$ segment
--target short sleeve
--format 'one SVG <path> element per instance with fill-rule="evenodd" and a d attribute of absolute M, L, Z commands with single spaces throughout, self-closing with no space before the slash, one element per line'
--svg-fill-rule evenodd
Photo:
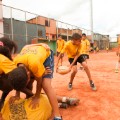
<path fill-rule="evenodd" d="M 3 60 L 0 65 L 0 69 L 6 74 L 6 73 L 10 72 L 17 67 L 14 62 L 13 62 L 10 60 L 6 58 L 6 59 Z"/>

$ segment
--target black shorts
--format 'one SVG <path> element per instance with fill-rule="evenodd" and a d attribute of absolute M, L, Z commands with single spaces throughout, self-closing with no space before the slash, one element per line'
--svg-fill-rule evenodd
<path fill-rule="evenodd" d="M 60 52 L 57 52 L 57 58 L 59 56 Z M 64 57 L 64 52 L 61 56 L 61 58 Z"/>
<path fill-rule="evenodd" d="M 81 63 L 80 64 L 86 60 L 87 59 L 89 59 L 89 55 L 85 54 L 81 55 L 80 55 L 77 60 L 74 64 L 75 65 L 77 65 L 77 62 Z M 73 62 L 74 58 L 69 58 L 69 63 L 71 64 Z"/>

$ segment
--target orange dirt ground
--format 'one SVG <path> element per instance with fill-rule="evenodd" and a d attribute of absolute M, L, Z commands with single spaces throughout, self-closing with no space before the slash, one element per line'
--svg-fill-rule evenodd
<path fill-rule="evenodd" d="M 65 75 L 61 75 L 55 72 L 54 77 L 52 81 L 52 86 L 53 86 L 55 90 L 57 95 L 63 96 L 76 97 L 80 99 L 80 103 L 78 106 L 70 107 L 66 109 L 60 109 L 60 112 L 63 118 L 63 120 L 120 120 L 120 72 L 119 73 L 115 73 L 114 71 L 115 65 L 118 59 L 115 52 L 107 52 L 109 53 L 104 52 L 100 52 L 95 54 L 90 54 L 90 60 L 89 58 L 88 63 L 92 76 L 93 80 L 97 88 L 97 91 L 92 91 L 90 88 L 88 79 L 86 74 L 84 70 L 80 70 L 79 67 L 80 66 L 78 63 L 78 72 L 74 80 L 73 85 L 73 90 L 69 91 L 67 90 L 67 86 L 69 82 L 70 77 L 70 73 Z M 63 63 L 65 65 L 69 65 L 68 61 L 66 56 Z M 55 60 L 56 62 L 56 58 L 55 56 Z M 14 92 L 10 93 L 13 94 L 13 93 Z"/>
<path fill-rule="evenodd" d="M 60 109 L 60 111 L 62 115 L 64 120 L 120 120 L 120 113 L 119 115 L 120 109 L 120 71 L 119 73 L 115 73 L 114 71 L 116 62 L 117 62 L 118 58 L 115 52 L 110 52 L 108 53 L 104 52 L 100 52 L 96 54 L 90 54 L 90 59 L 88 60 L 88 64 L 91 72 L 94 83 L 96 84 L 97 90 L 96 92 L 91 90 L 89 84 L 87 76 L 84 70 L 79 70 L 79 66 L 81 65 L 78 65 L 78 72 L 74 80 L 73 86 L 73 90 L 69 91 L 67 90 L 67 86 L 69 82 L 70 74 L 64 75 L 54 74 L 54 78 L 52 82 L 53 85 L 56 91 L 57 95 L 65 96 L 74 97 L 80 98 L 80 103 L 78 106 L 67 108 L 69 109 Z M 62 64 L 69 64 L 66 58 L 66 61 Z"/>

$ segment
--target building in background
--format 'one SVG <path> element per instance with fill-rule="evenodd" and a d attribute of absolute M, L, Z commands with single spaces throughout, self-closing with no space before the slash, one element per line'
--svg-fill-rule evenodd
<path fill-rule="evenodd" d="M 41 39 L 46 37 L 46 31 L 44 26 L 42 25 L 38 25 L 30 23 L 26 23 L 25 21 L 22 21 L 14 19 L 9 18 L 5 18 L 3 19 L 4 33 L 6 37 L 8 37 L 16 42 L 18 46 L 19 52 L 23 46 L 27 44 L 31 44 L 32 39 L 35 38 L 41 38 Z M 11 23 L 12 21 L 12 25 Z M 13 35 L 12 33 L 13 31 Z"/>
<path fill-rule="evenodd" d="M 87 35 L 87 37 L 91 44 L 91 47 L 97 47 L 101 50 L 105 50 L 107 46 L 109 49 L 110 40 L 109 35 L 103 35 L 98 33 L 94 33 L 93 38 L 93 42 L 92 44 L 92 39 L 91 35 Z"/>
<path fill-rule="evenodd" d="M 82 36 L 82 30 L 78 29 L 71 29 L 67 28 L 69 29 L 63 28 L 58 28 L 58 34 L 61 34 L 62 38 L 66 41 L 70 40 L 73 33 L 76 33 L 74 32 L 81 34 Z"/>
<path fill-rule="evenodd" d="M 3 18 L 2 5 L 2 0 L 0 0 L 0 37 L 3 37 L 3 33 L 4 35 L 3 30 Z"/>
<path fill-rule="evenodd" d="M 27 23 L 29 23 L 41 25 L 45 26 L 46 34 L 46 38 L 44 39 L 55 40 L 56 40 L 56 20 L 47 18 L 48 17 L 39 16 L 35 18 L 33 18 L 27 21 Z"/>

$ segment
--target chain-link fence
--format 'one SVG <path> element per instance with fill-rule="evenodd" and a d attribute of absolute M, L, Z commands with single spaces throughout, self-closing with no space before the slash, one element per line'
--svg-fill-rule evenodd
<path fill-rule="evenodd" d="M 93 40 L 94 40 L 94 44 L 93 45 L 92 40 L 91 31 L 77 26 L 66 23 L 50 18 L 42 16 L 18 9 L 4 5 L 0 4 L 0 8 L 2 12 L 1 11 L 2 16 L 0 22 L 1 28 L 3 24 L 3 31 L 0 31 L 0 35 L 3 34 L 3 36 L 6 36 L 13 40 L 17 43 L 19 50 L 24 46 L 24 45 L 33 43 L 35 42 L 46 42 L 46 43 L 51 45 L 51 48 L 53 48 L 55 52 L 55 42 L 58 36 L 58 34 L 61 34 L 62 38 L 67 41 L 71 39 L 72 34 L 76 32 L 82 34 L 82 33 L 86 33 L 88 37 L 88 38 L 93 46 L 97 46 L 101 49 L 105 49 L 106 46 L 109 46 L 109 36 L 104 36 L 100 34 L 96 33 L 94 33 Z M 37 41 L 35 41 L 34 37 L 35 38 L 37 38 Z M 54 43 L 52 44 L 48 43 L 50 42 Z"/>

